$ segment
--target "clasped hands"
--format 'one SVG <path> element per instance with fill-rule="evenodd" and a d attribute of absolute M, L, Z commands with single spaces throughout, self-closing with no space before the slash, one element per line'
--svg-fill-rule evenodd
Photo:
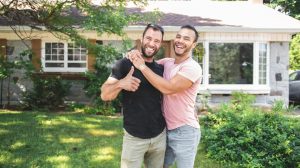
<path fill-rule="evenodd" d="M 145 69 L 146 65 L 145 66 L 145 62 L 142 56 L 141 52 L 135 49 L 130 51 L 126 54 L 126 58 L 127 58 L 132 62 L 135 67 L 141 71 L 141 70 Z"/>

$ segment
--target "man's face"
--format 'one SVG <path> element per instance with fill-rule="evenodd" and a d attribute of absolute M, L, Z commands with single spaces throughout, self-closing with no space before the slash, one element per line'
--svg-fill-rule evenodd
<path fill-rule="evenodd" d="M 195 47 L 196 43 L 194 43 L 195 35 L 194 31 L 193 31 L 189 29 L 183 28 L 184 29 L 180 29 L 176 36 L 174 40 L 174 49 L 176 56 L 183 56 L 188 55 L 191 50 Z"/>
<path fill-rule="evenodd" d="M 156 31 L 151 28 L 149 28 L 146 32 L 143 38 L 142 43 L 142 50 L 143 56 L 148 58 L 152 57 L 158 52 L 162 42 L 162 33 L 160 31 L 156 30 Z"/>

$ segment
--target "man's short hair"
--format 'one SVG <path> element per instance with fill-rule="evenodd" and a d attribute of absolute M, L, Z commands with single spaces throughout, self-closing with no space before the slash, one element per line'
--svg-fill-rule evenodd
<path fill-rule="evenodd" d="M 190 25 L 185 25 L 181 27 L 181 29 L 185 29 L 183 28 L 188 29 L 189 29 L 193 31 L 194 31 L 195 35 L 194 43 L 195 42 L 199 41 L 198 40 L 199 35 L 197 30 L 196 30 L 194 26 Z"/>
<path fill-rule="evenodd" d="M 164 30 L 160 25 L 154 24 L 148 24 L 145 29 L 143 33 L 143 38 L 145 34 L 148 29 L 151 28 L 156 31 L 160 31 L 162 34 L 162 39 L 164 35 Z"/>

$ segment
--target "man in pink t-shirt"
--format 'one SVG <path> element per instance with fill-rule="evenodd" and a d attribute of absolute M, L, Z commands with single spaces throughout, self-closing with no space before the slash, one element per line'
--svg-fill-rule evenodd
<path fill-rule="evenodd" d="M 176 161 L 177 168 L 193 168 L 198 145 L 201 137 L 199 122 L 195 110 L 195 103 L 198 90 L 201 80 L 202 70 L 199 64 L 191 58 L 191 50 L 196 46 L 198 38 L 198 33 L 194 27 L 189 25 L 185 25 L 179 30 L 174 40 L 174 44 L 175 58 L 166 58 L 158 61 L 159 63 L 164 65 L 164 78 L 161 77 L 152 72 L 145 64 L 139 52 L 135 51 L 128 53 L 128 56 L 136 68 L 140 70 L 149 82 L 160 91 L 164 94 L 163 103 L 163 110 L 167 125 L 167 146 L 164 164 L 164 167 L 168 167 Z"/>

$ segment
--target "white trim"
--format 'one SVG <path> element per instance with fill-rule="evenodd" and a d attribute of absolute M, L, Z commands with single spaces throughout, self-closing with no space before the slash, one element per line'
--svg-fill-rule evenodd
<path fill-rule="evenodd" d="M 259 83 L 259 43 L 257 42 L 253 42 L 253 85 L 258 85 Z"/>
<path fill-rule="evenodd" d="M 225 26 L 195 26 L 196 30 L 200 32 L 261 32 L 269 32 L 288 33 L 298 33 L 300 32 L 300 28 L 296 28 L 282 27 L 281 28 L 267 27 L 262 28 L 244 27 Z M 146 26 L 142 26 L 139 25 L 135 26 L 129 26 L 123 29 L 126 31 L 143 31 L 145 27 Z M 176 32 L 180 29 L 181 26 L 163 26 L 163 27 L 165 31 Z"/>
<path fill-rule="evenodd" d="M 298 33 L 300 32 L 300 28 L 295 28 L 283 27 L 279 28 L 269 27 L 261 28 L 245 27 L 217 26 L 195 26 L 196 29 L 200 32 L 272 32 L 277 33 L 275 32 L 282 33 Z M 137 26 L 129 26 L 124 28 L 123 30 L 128 31 L 143 31 L 145 27 L 146 26 L 139 25 Z M 163 27 L 165 31 L 176 32 L 180 29 L 181 26 L 163 26 Z M 23 30 L 24 31 L 30 31 L 34 30 L 30 27 L 28 26 L 18 26 L 18 28 Z M 0 26 L 0 31 L 12 31 L 11 27 L 9 26 Z M 88 31 L 81 28 L 77 28 L 78 32 L 84 31 Z M 45 30 L 47 29 L 43 26 L 37 26 L 41 28 L 41 30 Z M 42 32 L 44 31 L 35 30 L 34 31 L 38 32 Z"/>
<path fill-rule="evenodd" d="M 211 85 L 207 86 L 201 87 L 200 86 L 199 93 L 206 93 L 207 91 L 212 94 L 231 94 L 232 92 L 239 91 L 251 94 L 269 94 L 271 89 L 270 88 L 269 86 L 263 85 Z"/>
<path fill-rule="evenodd" d="M 209 76 L 210 78 L 209 69 L 209 42 L 207 41 L 202 43 L 204 44 L 204 47 L 205 53 L 203 63 L 204 70 L 203 73 L 203 82 L 204 86 L 208 86 L 209 82 Z"/>
<path fill-rule="evenodd" d="M 266 76 L 267 74 L 266 79 L 266 85 L 269 86 L 270 86 L 270 62 L 271 64 L 270 55 L 270 42 L 267 42 L 267 57 L 266 64 L 267 62 L 266 72 L 267 70 Z"/>

